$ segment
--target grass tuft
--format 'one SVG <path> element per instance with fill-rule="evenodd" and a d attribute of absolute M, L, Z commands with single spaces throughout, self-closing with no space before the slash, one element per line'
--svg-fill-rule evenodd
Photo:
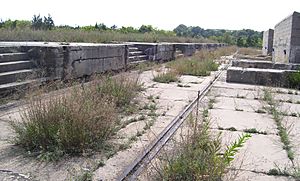
<path fill-rule="evenodd" d="M 158 73 L 155 77 L 154 75 L 153 81 L 161 83 L 167 83 L 176 82 L 180 79 L 178 79 L 178 75 L 177 73 L 173 71 L 169 71 L 169 72 Z"/>
<path fill-rule="evenodd" d="M 138 85 L 136 80 L 105 78 L 106 79 L 96 80 L 86 85 L 80 86 L 75 86 L 70 88 L 63 95 L 45 97 L 41 95 L 35 95 L 28 100 L 28 105 L 21 113 L 21 120 L 12 120 L 11 125 L 16 134 L 15 143 L 30 152 L 45 160 L 55 160 L 64 155 L 79 155 L 85 152 L 100 149 L 106 146 L 106 142 L 116 132 L 119 127 L 119 108 L 129 104 L 136 94 Z"/>

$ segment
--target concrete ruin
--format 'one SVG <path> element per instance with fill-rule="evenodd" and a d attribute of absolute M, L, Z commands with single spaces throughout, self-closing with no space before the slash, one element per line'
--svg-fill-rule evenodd
<path fill-rule="evenodd" d="M 95 73 L 101 73 L 126 69 L 129 65 L 140 62 L 151 61 L 161 62 L 173 60 L 179 55 L 186 56 L 190 56 L 194 54 L 196 50 L 218 48 L 226 44 L 212 43 L 208 44 L 202 43 L 141 43 L 131 42 L 120 44 L 104 44 L 82 43 L 29 42 L 0 42 L 0 93 L 20 87 L 32 82 L 39 82 L 47 80 L 64 80 L 80 78 L 91 75 Z"/>
<path fill-rule="evenodd" d="M 265 55 L 271 55 L 273 50 L 273 42 L 274 30 L 272 29 L 268 29 L 270 30 L 264 31 L 263 35 L 263 39 L 262 54 Z"/>
<path fill-rule="evenodd" d="M 277 62 L 292 63 L 300 63 L 300 13 L 296 12 L 294 12 L 294 13 L 283 20 L 276 25 L 274 30 L 274 34 L 273 49 L 274 49 L 273 56 L 273 61 Z"/>
<path fill-rule="evenodd" d="M 295 74 L 300 68 L 300 13 L 295 12 L 283 20 L 276 25 L 274 31 L 270 29 L 264 32 L 263 39 L 263 45 L 262 52 L 264 55 L 268 55 L 272 54 L 272 62 L 264 61 L 242 60 L 237 61 L 233 61 L 232 66 L 228 69 L 226 81 L 228 82 L 250 84 L 271 86 L 278 87 L 292 87 L 296 88 L 292 79 Z"/>

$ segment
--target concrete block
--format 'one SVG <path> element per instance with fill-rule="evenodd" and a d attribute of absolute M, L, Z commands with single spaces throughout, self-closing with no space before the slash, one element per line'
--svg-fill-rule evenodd
<path fill-rule="evenodd" d="M 261 85 L 271 86 L 278 87 L 288 87 L 288 83 L 287 78 L 289 73 L 294 72 L 296 71 L 288 70 L 267 69 L 248 68 L 234 67 L 230 67 L 227 71 L 227 75 L 226 80 L 227 82 L 240 83 L 248 84 Z"/>
<path fill-rule="evenodd" d="M 300 68 L 300 64 L 294 64 L 288 63 L 290 64 L 282 63 L 275 63 L 266 61 L 250 60 L 233 60 L 232 62 L 232 66 L 234 67 L 251 68 L 269 69 L 289 70 L 299 70 Z"/>

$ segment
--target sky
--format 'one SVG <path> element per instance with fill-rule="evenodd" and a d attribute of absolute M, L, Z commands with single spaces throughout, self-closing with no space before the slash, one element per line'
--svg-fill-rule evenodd
<path fill-rule="evenodd" d="M 300 12 L 300 0 L 213 0 L 116 0 L 82 0 L 78 1 L 74 0 L 1 0 L 0 19 L 5 20 L 9 19 L 30 20 L 34 14 L 39 14 L 43 16 L 52 15 L 55 25 L 69 25 L 74 26 L 95 25 L 96 22 L 105 24 L 109 26 L 116 25 L 119 27 L 126 26 L 140 27 L 142 24 L 151 25 L 159 29 L 172 30 L 180 24 L 184 24 L 188 26 L 199 26 L 206 29 L 227 29 L 231 30 L 252 29 L 259 31 L 263 31 L 273 27 L 283 19 L 296 11 Z"/>

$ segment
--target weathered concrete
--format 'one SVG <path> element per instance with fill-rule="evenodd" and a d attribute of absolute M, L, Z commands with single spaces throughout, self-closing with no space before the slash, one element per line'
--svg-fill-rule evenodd
<path fill-rule="evenodd" d="M 234 67 L 251 68 L 267 69 L 271 69 L 288 70 L 298 70 L 300 69 L 300 65 L 299 64 L 285 63 L 276 63 L 265 61 L 252 60 L 248 60 L 244 59 L 245 60 L 233 60 L 232 62 L 232 66 Z"/>
<path fill-rule="evenodd" d="M 273 61 L 277 62 L 294 63 L 300 63 L 300 13 L 296 12 L 294 12 L 294 13 L 283 20 L 275 26 L 274 33 L 274 39 L 273 46 L 274 50 L 273 55 Z"/>
<path fill-rule="evenodd" d="M 268 29 L 270 30 L 264 31 L 263 35 L 263 39 L 262 54 L 265 55 L 271 55 L 273 50 L 273 42 L 274 30 L 272 29 Z"/>
<path fill-rule="evenodd" d="M 248 68 L 234 67 L 230 67 L 227 71 L 227 77 L 226 81 L 229 82 L 242 83 L 246 84 L 263 85 L 278 87 L 289 87 L 289 82 L 287 81 L 288 79 L 289 74 L 296 72 L 297 71 L 290 70 L 266 69 Z"/>

